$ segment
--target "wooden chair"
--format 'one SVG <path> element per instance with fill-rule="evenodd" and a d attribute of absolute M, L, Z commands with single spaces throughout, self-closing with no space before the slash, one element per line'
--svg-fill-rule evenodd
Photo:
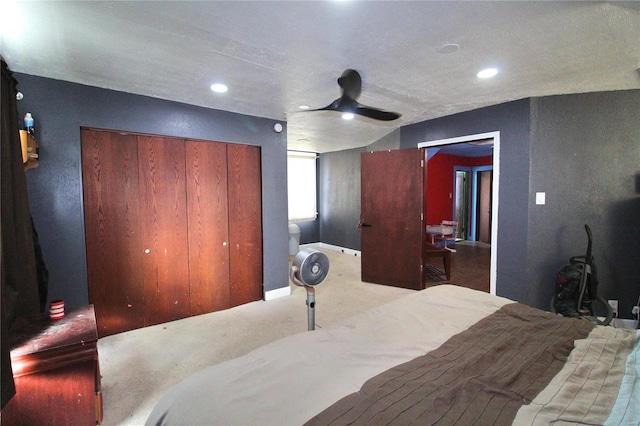
<path fill-rule="evenodd" d="M 438 247 L 432 244 L 426 243 L 425 246 L 425 253 L 427 261 L 432 258 L 442 258 L 444 272 L 431 264 L 425 264 L 425 274 L 424 281 L 425 285 L 428 278 L 439 281 L 444 281 L 443 277 L 445 277 L 447 282 L 451 280 L 450 259 L 451 251 L 448 249 Z"/>

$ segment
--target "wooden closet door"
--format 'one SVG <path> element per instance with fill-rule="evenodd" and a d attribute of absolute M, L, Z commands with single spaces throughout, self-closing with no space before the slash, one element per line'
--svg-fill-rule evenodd
<path fill-rule="evenodd" d="M 145 325 L 152 325 L 190 316 L 187 222 L 185 170 L 185 144 L 183 140 L 170 138 L 138 136 L 138 151 L 140 176 L 141 224 L 143 259 L 142 266 L 145 292 Z"/>
<path fill-rule="evenodd" d="M 229 242 L 227 190 L 227 151 L 226 144 L 214 142 L 194 141 L 186 141 L 186 151 L 187 199 L 189 252 L 191 315 L 198 315 L 228 308 L 230 303 L 229 272 Z"/>
<path fill-rule="evenodd" d="M 230 283 L 231 307 L 261 299 L 263 290 L 262 221 L 261 200 L 261 156 L 259 147 L 246 145 L 228 144 L 227 149 L 229 221 L 230 259 Z"/>
<path fill-rule="evenodd" d="M 101 337 L 144 326 L 144 292 L 142 271 L 140 267 L 142 261 L 139 202 L 137 140 L 135 136 L 109 132 L 81 129 L 81 146 L 87 265 L 90 303 L 94 304 L 99 336 Z"/>

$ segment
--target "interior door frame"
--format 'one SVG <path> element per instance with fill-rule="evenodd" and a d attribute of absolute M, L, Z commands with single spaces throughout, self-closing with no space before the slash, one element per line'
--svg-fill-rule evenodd
<path fill-rule="evenodd" d="M 483 139 L 493 139 L 493 183 L 492 188 L 493 194 L 491 220 L 492 225 L 491 234 L 491 248 L 490 271 L 490 294 L 496 295 L 497 291 L 497 255 L 498 251 L 497 242 L 498 229 L 499 225 L 498 218 L 499 194 L 500 166 L 500 131 L 494 131 L 485 133 L 469 135 L 458 137 L 421 142 L 417 144 L 417 148 L 431 148 L 439 146 L 460 143 L 470 142 Z"/>
<path fill-rule="evenodd" d="M 471 189 L 472 197 L 471 208 L 473 212 L 471 222 L 471 226 L 473 238 L 472 239 L 477 241 L 478 237 L 478 225 L 477 227 L 478 220 L 477 215 L 478 201 L 478 176 L 479 172 L 493 170 L 493 165 L 489 166 L 476 166 L 471 168 L 472 180 L 472 191 Z"/>

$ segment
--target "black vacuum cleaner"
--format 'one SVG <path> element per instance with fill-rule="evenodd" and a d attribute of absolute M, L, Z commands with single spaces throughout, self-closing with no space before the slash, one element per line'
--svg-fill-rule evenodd
<path fill-rule="evenodd" d="M 588 241 L 586 255 L 571 257 L 569 264 L 564 265 L 557 274 L 556 281 L 555 293 L 551 301 L 551 311 L 563 316 L 570 317 L 583 318 L 600 325 L 607 325 L 613 320 L 613 310 L 606 300 L 597 295 L 598 280 L 595 260 L 592 254 L 592 233 L 590 227 L 585 224 Z"/>

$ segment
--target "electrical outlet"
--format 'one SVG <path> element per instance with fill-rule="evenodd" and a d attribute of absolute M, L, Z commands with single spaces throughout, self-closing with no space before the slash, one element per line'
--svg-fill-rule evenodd
<path fill-rule="evenodd" d="M 618 300 L 608 300 L 608 302 L 611 307 L 613 311 L 614 315 L 617 315 L 618 311 Z"/>

